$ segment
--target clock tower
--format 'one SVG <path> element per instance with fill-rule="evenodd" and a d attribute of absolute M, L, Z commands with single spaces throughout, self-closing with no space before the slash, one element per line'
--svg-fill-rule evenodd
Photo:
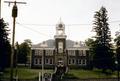
<path fill-rule="evenodd" d="M 62 65 L 67 66 L 67 60 L 66 47 L 66 38 L 67 36 L 65 34 L 65 24 L 60 21 L 61 22 L 57 24 L 56 27 L 56 35 L 54 36 L 55 40 L 55 64 L 58 65 Z"/>

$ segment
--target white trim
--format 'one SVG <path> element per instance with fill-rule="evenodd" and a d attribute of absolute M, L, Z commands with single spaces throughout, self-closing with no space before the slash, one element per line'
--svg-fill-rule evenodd
<path fill-rule="evenodd" d="M 82 59 L 78 59 L 78 65 L 82 65 Z"/>
<path fill-rule="evenodd" d="M 53 56 L 53 50 L 45 50 L 45 56 Z"/>
<path fill-rule="evenodd" d="M 45 58 L 45 65 L 49 65 L 53 65 L 53 59 L 51 58 Z M 50 64 L 50 60 L 52 60 L 52 63 Z M 47 62 L 46 63 L 46 61 L 47 61 Z"/>
<path fill-rule="evenodd" d="M 83 56 L 84 56 L 88 55 L 86 54 L 86 50 L 83 50 Z"/>
<path fill-rule="evenodd" d="M 79 59 L 78 60 L 78 65 L 83 65 L 83 66 L 87 64 L 86 62 L 88 61 L 85 59 Z M 79 63 L 80 60 L 81 60 L 81 63 Z M 85 63 L 83 63 L 84 60 Z"/>
<path fill-rule="evenodd" d="M 33 50 L 37 49 L 42 50 L 55 50 L 55 48 L 51 48 L 43 47 L 38 47 L 36 48 L 30 48 Z"/>
<path fill-rule="evenodd" d="M 71 56 L 76 56 L 75 50 L 68 50 L 68 55 Z"/>
<path fill-rule="evenodd" d="M 78 50 L 78 54 L 79 56 L 83 56 L 83 50 Z"/>
<path fill-rule="evenodd" d="M 71 58 L 69 59 L 68 60 L 68 65 L 75 65 L 76 63 L 76 59 L 75 58 Z M 74 63 L 73 61 L 74 59 Z"/>
<path fill-rule="evenodd" d="M 42 64 L 42 60 L 41 59 L 41 64 L 39 63 L 41 58 L 34 58 L 34 65 L 41 65 Z"/>
<path fill-rule="evenodd" d="M 66 48 L 66 50 L 89 50 L 89 48 L 87 47 L 73 47 L 69 48 Z"/>
<path fill-rule="evenodd" d="M 39 49 L 35 50 L 33 51 L 35 51 L 34 55 L 36 56 L 37 55 L 38 56 L 42 56 L 43 52 L 43 50 L 37 50 Z"/>
<path fill-rule="evenodd" d="M 87 64 L 86 61 L 87 63 L 86 59 L 83 59 L 82 62 L 82 65 L 86 65 Z M 83 63 L 84 60 L 86 62 Z"/>
<path fill-rule="evenodd" d="M 56 35 L 54 36 L 55 40 L 57 38 L 66 38 L 68 36 L 64 35 Z"/>

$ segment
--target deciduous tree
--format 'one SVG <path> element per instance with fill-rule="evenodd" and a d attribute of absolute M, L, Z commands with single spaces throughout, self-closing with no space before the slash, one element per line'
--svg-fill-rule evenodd
<path fill-rule="evenodd" d="M 30 41 L 28 42 L 29 41 L 25 41 L 19 45 L 18 56 L 17 60 L 18 58 L 18 63 L 26 64 L 28 60 L 28 55 L 29 57 L 31 49 L 30 45 Z"/>

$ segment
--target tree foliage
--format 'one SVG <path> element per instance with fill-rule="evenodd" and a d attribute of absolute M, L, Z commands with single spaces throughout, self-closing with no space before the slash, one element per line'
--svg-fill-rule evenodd
<path fill-rule="evenodd" d="M 114 61 L 113 60 L 113 55 L 112 44 L 110 43 L 111 41 L 111 33 L 109 27 L 108 21 L 107 12 L 106 8 L 102 7 L 101 8 L 99 11 L 95 12 L 94 18 L 95 18 L 93 25 L 94 23 L 94 28 L 93 28 L 96 33 L 95 39 L 94 50 L 95 54 L 93 58 L 93 63 L 96 68 L 100 68 L 104 70 L 109 69 L 107 68 L 112 69 Z"/>
<path fill-rule="evenodd" d="M 17 60 L 18 58 L 18 63 L 26 64 L 28 59 L 29 54 L 30 56 L 30 52 L 31 48 L 30 47 L 31 41 L 29 40 L 26 41 L 26 39 L 24 42 L 17 46 L 18 48 L 18 56 Z"/>
<path fill-rule="evenodd" d="M 119 68 L 120 66 L 120 35 L 118 35 L 114 40 L 116 44 L 116 61 L 118 61 Z"/>
<path fill-rule="evenodd" d="M 10 61 L 11 47 L 9 41 L 8 35 L 9 35 L 8 31 L 9 31 L 7 26 L 7 22 L 6 24 L 3 19 L 0 19 L 0 71 L 3 71 L 5 67 L 9 66 L 10 62 Z"/>
<path fill-rule="evenodd" d="M 96 46 L 95 42 L 96 41 L 90 38 L 88 38 L 85 42 L 86 44 L 89 48 L 90 56 L 89 54 L 90 58 L 88 59 L 93 60 L 93 57 L 95 53 L 95 49 L 94 51 L 95 47 L 95 44 Z"/>
<path fill-rule="evenodd" d="M 92 69 L 93 67 L 93 57 L 95 54 L 95 49 L 94 51 L 95 47 L 95 44 L 96 46 L 95 41 L 95 40 L 91 38 L 87 38 L 89 39 L 85 40 L 85 42 L 89 49 L 89 63 L 88 68 Z"/>

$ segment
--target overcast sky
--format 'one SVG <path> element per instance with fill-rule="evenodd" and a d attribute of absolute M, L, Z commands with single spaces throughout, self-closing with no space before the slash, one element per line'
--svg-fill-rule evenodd
<path fill-rule="evenodd" d="M 94 19 L 93 17 L 95 13 L 95 11 L 98 11 L 102 5 L 103 6 L 107 8 L 108 14 L 110 24 L 109 26 L 111 30 L 112 34 L 112 37 L 114 37 L 116 31 L 120 30 L 120 25 L 119 27 L 120 21 L 120 0 L 16 0 L 19 1 L 27 2 L 27 4 L 26 5 L 20 4 L 18 4 L 18 10 L 19 8 L 16 24 L 16 33 L 15 40 L 21 43 L 23 40 L 27 39 L 31 39 L 31 41 L 35 44 L 36 44 L 49 39 L 54 39 L 54 35 L 56 34 L 55 28 L 57 27 L 54 25 L 58 24 L 58 23 L 61 17 L 62 22 L 66 25 L 65 29 L 67 37 L 67 39 L 70 39 L 76 41 L 83 41 L 95 35 L 94 34 L 92 31 L 93 24 L 92 26 L 92 24 Z M 7 3 L 3 3 L 4 0 L 2 0 L 2 17 L 3 17 L 5 21 L 9 23 L 9 29 L 11 29 L 10 33 L 12 33 L 12 22 L 11 11 L 13 4 L 10 5 L 10 8 Z M 80 25 L 75 25 L 75 24 L 79 24 Z M 11 36 L 10 37 L 11 39 Z"/>

